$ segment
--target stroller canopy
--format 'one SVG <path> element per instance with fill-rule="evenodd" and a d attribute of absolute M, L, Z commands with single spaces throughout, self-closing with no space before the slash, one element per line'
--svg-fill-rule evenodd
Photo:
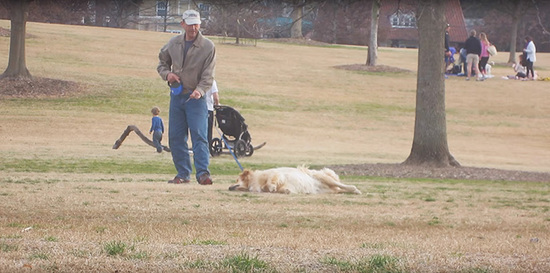
<path fill-rule="evenodd" d="M 218 126 L 225 135 L 234 137 L 235 138 L 239 138 L 243 132 L 247 131 L 247 126 L 244 122 L 245 120 L 239 112 L 233 108 L 228 106 L 216 106 L 216 118 Z"/>

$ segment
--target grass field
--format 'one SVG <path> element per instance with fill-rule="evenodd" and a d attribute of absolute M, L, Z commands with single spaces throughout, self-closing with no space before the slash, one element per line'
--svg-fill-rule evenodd
<path fill-rule="evenodd" d="M 147 131 L 150 125 L 150 108 L 159 105 L 164 122 L 168 122 L 168 88 L 156 73 L 158 49 L 174 34 L 104 28 L 27 23 L 27 66 L 34 76 L 76 81 L 86 86 L 84 91 L 59 98 L 0 98 L 0 217 L 0 272 L 212 272 L 549 272 L 550 187 L 547 183 L 417 179 L 395 179 L 372 177 L 341 177 L 346 182 L 357 186 L 364 195 L 282 195 L 233 193 L 226 190 L 240 170 L 230 156 L 215 157 L 210 164 L 215 184 L 211 186 L 166 184 L 176 174 L 169 153 L 158 154 L 132 133 L 118 151 L 110 148 L 129 123 Z M 218 64 L 216 74 L 222 103 L 236 108 L 246 119 L 254 145 L 266 141 L 268 145 L 240 162 L 249 169 L 281 166 L 403 162 L 409 154 L 413 137 L 417 52 L 413 49 L 379 48 L 379 64 L 411 70 L 411 73 L 372 73 L 341 70 L 333 66 L 364 63 L 367 49 L 357 46 L 335 46 L 317 47 L 260 41 L 256 47 L 225 44 L 213 36 L 217 49 Z M 504 80 L 500 78 L 513 72 L 504 64 L 508 56 L 502 51 L 495 57 L 494 78 L 480 83 L 453 76 L 446 80 L 447 128 L 450 151 L 463 166 L 550 172 L 550 82 Z M 541 77 L 550 77 L 550 54 L 538 53 L 535 68 Z M 0 36 L 0 65 L 8 65 L 9 38 Z M 0 27 L 9 28 L 9 21 L 0 21 Z"/>

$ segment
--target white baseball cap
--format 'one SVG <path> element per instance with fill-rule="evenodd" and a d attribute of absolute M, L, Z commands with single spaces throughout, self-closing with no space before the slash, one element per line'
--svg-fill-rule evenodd
<path fill-rule="evenodd" d="M 182 18 L 188 26 L 189 25 L 201 24 L 201 21 L 199 12 L 194 10 L 188 10 L 183 13 Z"/>

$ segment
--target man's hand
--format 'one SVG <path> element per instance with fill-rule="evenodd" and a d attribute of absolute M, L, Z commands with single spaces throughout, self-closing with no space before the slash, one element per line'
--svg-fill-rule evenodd
<path fill-rule="evenodd" d="M 191 93 L 190 98 L 196 99 L 200 99 L 202 96 L 200 92 L 196 90 L 194 90 L 192 94 Z"/>
<path fill-rule="evenodd" d="M 171 72 L 167 74 L 167 81 L 170 83 L 176 82 L 180 82 L 180 78 L 174 73 Z"/>

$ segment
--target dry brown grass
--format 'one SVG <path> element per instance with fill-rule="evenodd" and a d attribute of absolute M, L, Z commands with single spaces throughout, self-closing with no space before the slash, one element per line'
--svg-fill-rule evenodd
<path fill-rule="evenodd" d="M 219 262 L 228 256 L 248 253 L 268 263 L 279 272 L 337 272 L 336 267 L 321 262 L 330 257 L 353 262 L 375 255 L 387 255 L 398 259 L 405 272 L 545 272 L 550 269 L 548 237 L 549 214 L 548 184 L 528 183 L 520 187 L 514 183 L 486 183 L 468 182 L 448 183 L 367 180 L 355 183 L 366 195 L 305 195 L 245 194 L 226 191 L 232 177 L 218 177 L 214 186 L 156 184 L 154 175 L 105 175 L 31 174 L 14 174 L 10 182 L 2 182 L 2 219 L 0 245 L 3 250 L 0 260 L 0 267 L 8 272 L 22 270 L 26 264 L 40 271 L 161 272 L 188 271 L 192 269 L 189 264 L 198 261 Z M 122 255 L 109 256 L 105 249 L 106 243 L 123 242 L 128 246 Z M 206 272 L 216 270 L 212 265 L 200 269 Z"/>
<path fill-rule="evenodd" d="M 122 170 L 114 173 L 59 170 L 44 172 L 2 167 L 8 163 L 29 159 L 47 163 L 85 160 L 171 163 L 169 154 L 157 154 L 135 137 L 129 137 L 119 150 L 111 150 L 112 145 L 129 123 L 148 129 L 150 124 L 149 107 L 156 104 L 167 110 L 168 100 L 165 87 L 156 74 L 156 54 L 171 34 L 29 23 L 28 30 L 35 37 L 28 41 L 28 65 L 33 75 L 82 82 L 108 106 L 87 104 L 88 97 L 34 100 L 2 99 L 0 105 L 3 120 L 0 131 L 0 272 L 118 272 L 231 271 L 226 267 L 218 267 L 225 257 L 247 253 L 269 263 L 271 269 L 281 272 L 335 272 L 339 267 L 322 262 L 332 257 L 352 264 L 378 254 L 394 257 L 404 272 L 549 272 L 550 187 L 547 183 L 490 182 L 439 180 L 370 179 L 363 177 L 344 177 L 346 183 L 357 185 L 364 195 L 282 195 L 233 193 L 226 190 L 235 177 L 214 174 L 215 184 L 207 187 L 196 185 L 167 185 L 172 173 L 137 174 Z M 221 89 L 222 102 L 236 107 L 245 117 L 255 143 L 268 141 L 267 147 L 240 161 L 245 165 L 278 164 L 288 166 L 302 164 L 394 163 L 404 161 L 410 150 L 414 120 L 415 74 L 370 74 L 334 69 L 335 66 L 363 63 L 367 51 L 358 47 L 313 47 L 260 42 L 256 48 L 218 44 L 217 79 Z M 497 78 L 482 82 L 465 82 L 461 77 L 446 80 L 449 145 L 452 153 L 463 165 L 517 170 L 550 171 L 550 96 L 547 82 L 526 82 L 501 80 L 511 69 L 497 66 L 493 71 Z M 380 48 L 381 65 L 416 71 L 416 50 Z M 542 76 L 550 73 L 550 54 L 538 54 L 536 66 Z M 122 255 L 108 255 L 104 247 L 110 242 L 123 242 L 127 247 Z M 7 63 L 8 38 L 0 37 L 0 64 Z M 232 165 L 232 158 L 223 157 L 212 160 L 215 165 Z M 104 94 L 121 91 L 120 105 Z M 500 52 L 494 61 L 505 62 L 506 55 Z M 143 106 L 143 112 L 133 111 L 129 105 Z M 0 27 L 8 27 L 8 22 L 0 21 Z M 160 114 L 167 120 L 166 110 Z"/>

